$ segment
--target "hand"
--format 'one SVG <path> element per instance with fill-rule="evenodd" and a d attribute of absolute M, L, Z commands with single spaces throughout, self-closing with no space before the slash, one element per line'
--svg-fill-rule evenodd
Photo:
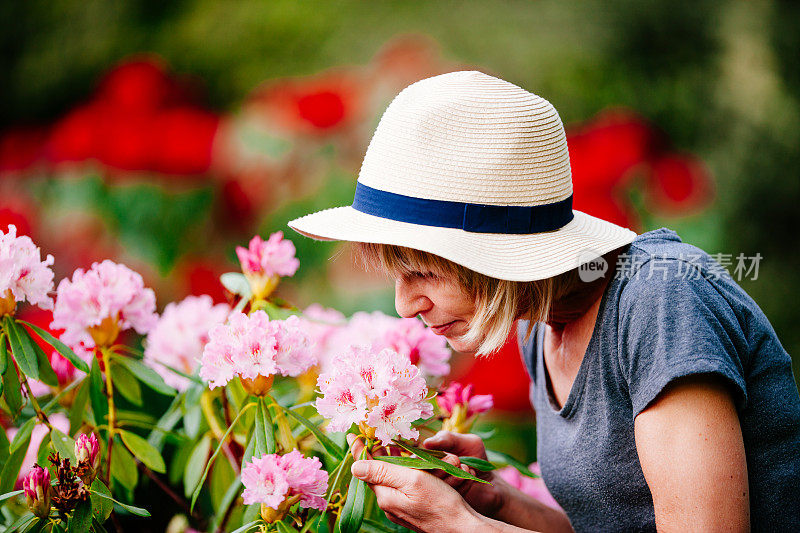
<path fill-rule="evenodd" d="M 492 472 L 482 472 L 476 471 L 461 464 L 458 456 L 466 456 L 475 457 L 486 460 L 487 458 L 484 445 L 480 437 L 473 434 L 463 434 L 441 431 L 423 442 L 422 446 L 427 449 L 443 451 L 447 453 L 442 460 L 461 468 L 478 477 L 489 481 L 492 485 L 484 484 L 448 475 L 440 470 L 434 471 L 434 475 L 441 478 L 449 485 L 459 492 L 466 502 L 479 513 L 491 517 L 495 517 L 505 504 L 507 492 L 505 482 Z"/>
<path fill-rule="evenodd" d="M 351 469 L 353 475 L 369 484 L 376 496 L 378 505 L 392 522 L 418 532 L 448 532 L 479 531 L 482 527 L 482 518 L 470 508 L 459 494 L 443 481 L 426 472 L 373 460 L 359 460 L 354 463 Z"/>

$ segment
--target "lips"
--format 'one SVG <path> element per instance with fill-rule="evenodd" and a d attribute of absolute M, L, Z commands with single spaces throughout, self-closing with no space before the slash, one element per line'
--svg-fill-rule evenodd
<path fill-rule="evenodd" d="M 451 327 L 456 321 L 451 321 L 451 322 L 444 324 L 436 326 L 431 326 L 430 328 L 434 333 L 438 335 L 442 335 L 450 329 Z"/>

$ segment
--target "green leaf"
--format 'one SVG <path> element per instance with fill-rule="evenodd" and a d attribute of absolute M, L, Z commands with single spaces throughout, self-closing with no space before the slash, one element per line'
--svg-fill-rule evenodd
<path fill-rule="evenodd" d="M 84 378 L 79 386 L 69 410 L 70 433 L 73 434 L 79 429 L 82 424 L 88 401 L 89 401 L 90 386 L 90 378 Z"/>
<path fill-rule="evenodd" d="M 377 533 L 398 533 L 398 531 L 408 531 L 406 530 L 396 529 L 397 525 L 394 528 L 389 525 L 385 524 L 369 518 L 365 518 L 361 529 L 367 533 L 379 532 Z"/>
<path fill-rule="evenodd" d="M 232 533 L 244 533 L 250 530 L 254 527 L 259 525 L 261 522 L 261 520 L 255 520 L 248 523 L 247 523 L 233 531 Z"/>
<path fill-rule="evenodd" d="M 16 491 L 10 492 L 0 495 L 0 502 L 2 502 L 10 498 L 20 495 L 24 493 L 24 490 L 18 490 Z"/>
<path fill-rule="evenodd" d="M 215 451 L 209 460 L 198 484 L 193 493 L 190 508 L 191 513 L 202 488 L 203 484 L 214 461 L 221 450 L 224 443 L 241 417 L 252 407 L 256 405 L 256 402 L 248 404 L 241 409 L 226 431 L 223 435 Z"/>
<path fill-rule="evenodd" d="M 13 440 L 11 441 L 9 451 L 12 453 L 21 447 L 24 442 L 29 442 L 32 431 L 38 420 L 38 418 L 30 418 L 19 428 Z"/>
<path fill-rule="evenodd" d="M 347 498 L 341 512 L 337 526 L 337 533 L 356 533 L 360 531 L 361 524 L 363 520 L 367 487 L 365 482 L 355 477 L 352 477 L 348 488 Z M 365 457 L 365 450 L 362 450 L 360 459 Z"/>
<path fill-rule="evenodd" d="M 33 522 L 37 520 L 37 517 L 30 512 L 28 512 L 19 517 L 16 521 L 7 528 L 6 531 L 13 532 L 21 532 L 26 530 Z"/>
<path fill-rule="evenodd" d="M 5 493 L 12 490 L 18 478 L 20 469 L 25 458 L 30 441 L 30 437 L 24 441 L 20 443 L 7 459 L 0 474 L 0 493 Z"/>
<path fill-rule="evenodd" d="M 90 501 L 83 501 L 78 504 L 72 513 L 67 526 L 70 533 L 88 533 L 91 527 L 92 515 L 92 506 Z"/>
<path fill-rule="evenodd" d="M 96 357 L 93 357 L 89 377 L 89 395 L 96 424 L 99 425 L 105 423 L 108 412 L 108 408 L 107 399 L 104 392 L 104 386 L 102 374 Z"/>
<path fill-rule="evenodd" d="M 0 330 L 0 375 L 5 373 L 6 369 L 8 365 L 8 357 L 6 341 L 6 335 L 5 331 Z"/>
<path fill-rule="evenodd" d="M 38 368 L 40 375 L 40 381 L 50 386 L 54 387 L 58 387 L 58 378 L 53 370 L 48 356 L 39 345 L 32 341 L 30 342 L 36 354 Z M 21 327 L 20 329 L 24 331 Z"/>
<path fill-rule="evenodd" d="M 155 391 L 165 395 L 175 395 L 177 391 L 172 387 L 166 384 L 161 376 L 152 369 L 139 361 L 125 356 L 115 357 L 116 361 L 122 364 L 138 378 L 142 382 Z"/>
<path fill-rule="evenodd" d="M 26 325 L 35 331 L 38 336 L 48 344 L 52 346 L 57 352 L 69 360 L 77 369 L 87 373 L 89 372 L 89 367 L 86 362 L 79 358 L 74 352 L 74 351 L 47 331 L 29 322 L 18 320 L 20 322 Z"/>
<path fill-rule="evenodd" d="M 5 431 L 0 431 L 0 471 L 5 463 L 9 455 L 10 451 L 10 443 L 7 436 Z"/>
<path fill-rule="evenodd" d="M 109 499 L 112 495 L 110 491 L 102 481 L 97 476 L 92 483 L 90 496 L 92 507 L 92 514 L 101 523 L 106 521 L 113 510 L 113 502 L 106 498 L 99 497 L 97 493 L 107 496 Z"/>
<path fill-rule="evenodd" d="M 151 516 L 149 512 L 145 509 L 122 503 L 105 494 L 98 492 L 91 492 L 94 494 L 103 499 L 109 500 L 115 504 L 118 505 L 125 510 L 134 515 L 143 517 L 147 517 Z"/>
<path fill-rule="evenodd" d="M 280 522 L 276 522 L 277 529 L 279 533 L 297 533 L 297 530 L 287 525 L 283 522 L 282 521 Z"/>
<path fill-rule="evenodd" d="M 274 425 L 273 425 L 269 410 L 263 398 L 258 398 L 258 411 L 256 412 L 254 433 L 253 436 L 255 440 L 253 455 L 255 457 L 260 457 L 265 454 L 270 454 L 275 453 Z"/>
<path fill-rule="evenodd" d="M 172 430 L 183 417 L 181 410 L 181 396 L 176 396 L 167 410 L 158 421 L 148 438 L 148 442 L 160 452 L 163 448 L 167 434 Z"/>
<path fill-rule="evenodd" d="M 125 366 L 118 364 L 112 363 L 111 366 L 112 381 L 114 389 L 119 391 L 128 401 L 137 406 L 142 406 L 142 396 L 140 383 Z"/>
<path fill-rule="evenodd" d="M 221 275 L 220 277 L 220 281 L 225 288 L 232 293 L 240 296 L 245 299 L 249 300 L 252 296 L 250 285 L 246 278 L 242 273 L 236 272 L 229 272 Z"/>
<path fill-rule="evenodd" d="M 121 485 L 130 490 L 135 489 L 138 479 L 138 470 L 134 459 L 119 440 L 115 439 L 111 454 L 111 474 Z"/>
<path fill-rule="evenodd" d="M 306 418 L 291 409 L 284 408 L 280 406 L 286 414 L 290 415 L 312 432 L 319 442 L 327 452 L 336 459 L 340 460 L 345 456 L 345 451 L 338 446 L 314 424 Z"/>
<path fill-rule="evenodd" d="M 432 455 L 427 450 L 407 445 L 398 440 L 393 441 L 399 446 L 425 460 L 451 475 L 451 476 L 474 481 L 491 485 L 491 483 L 485 480 L 483 480 Z"/>
<path fill-rule="evenodd" d="M 511 466 L 518 470 L 522 474 L 528 477 L 534 478 L 538 478 L 539 476 L 530 471 L 527 465 L 526 465 L 512 456 L 501 452 L 486 449 L 487 458 L 495 464 Z"/>
<path fill-rule="evenodd" d="M 488 461 L 479 458 L 468 456 L 460 456 L 459 459 L 461 463 L 466 465 L 476 470 L 483 471 L 491 471 L 497 469 L 498 467 Z"/>
<path fill-rule="evenodd" d="M 39 379 L 39 371 L 36 353 L 31 340 L 26 331 L 22 330 L 10 316 L 4 316 L 4 326 L 10 342 L 12 353 L 16 361 L 19 368 L 25 375 L 34 379 Z"/>
<path fill-rule="evenodd" d="M 159 452 L 147 442 L 147 440 L 134 433 L 120 429 L 118 431 L 122 440 L 130 451 L 144 464 L 153 471 L 161 473 L 166 473 L 166 467 L 163 458 Z"/>
<path fill-rule="evenodd" d="M 242 485 L 240 476 L 237 476 L 231 483 L 221 499 L 220 503 L 217 507 L 217 509 L 228 509 L 233 503 L 241 492 Z M 219 531 L 219 522 L 225 517 L 217 515 L 208 531 Z"/>
<path fill-rule="evenodd" d="M 376 456 L 372 459 L 392 464 L 409 468 L 428 470 L 434 469 L 438 469 L 439 467 L 423 459 L 416 457 L 385 456 L 384 456 Z"/>
<path fill-rule="evenodd" d="M 22 409 L 22 399 L 19 376 L 15 365 L 11 362 L 9 357 L 9 362 L 2 376 L 3 386 L 3 393 L 10 410 L 12 411 L 12 415 L 16 418 L 16 414 Z M 0 347 L 1 351 L 6 351 L 6 345 L 4 341 Z"/>
<path fill-rule="evenodd" d="M 66 435 L 55 427 L 53 427 L 50 433 L 52 448 L 59 453 L 62 458 L 69 458 L 72 464 L 76 464 L 74 452 L 74 447 L 75 443 L 73 439 Z"/>
<path fill-rule="evenodd" d="M 211 450 L 211 436 L 207 434 L 195 445 L 186 464 L 183 475 L 184 493 L 187 497 L 191 495 L 194 489 L 197 485 L 202 475 L 205 464 Z"/>
<path fill-rule="evenodd" d="M 264 407 L 262 398 L 257 398 L 258 405 L 255 418 L 255 423 L 252 437 L 254 442 L 253 451 L 253 457 L 261 458 L 266 452 L 265 422 L 263 412 Z"/>

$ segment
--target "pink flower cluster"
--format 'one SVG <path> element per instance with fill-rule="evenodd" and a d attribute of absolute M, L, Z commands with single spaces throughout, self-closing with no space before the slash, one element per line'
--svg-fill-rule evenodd
<path fill-rule="evenodd" d="M 471 384 L 465 386 L 457 382 L 451 382 L 447 387 L 442 390 L 436 398 L 437 403 L 441 412 L 446 416 L 452 415 L 458 405 L 464 410 L 465 418 L 491 410 L 493 406 L 493 399 L 492 395 L 474 395 L 473 390 L 474 386 Z"/>
<path fill-rule="evenodd" d="M 23 488 L 29 509 L 39 518 L 46 518 L 49 514 L 51 506 L 50 489 L 50 473 L 46 468 L 36 465 L 23 480 Z"/>
<path fill-rule="evenodd" d="M 317 457 L 305 458 L 301 452 L 294 450 L 282 456 L 275 454 L 265 454 L 260 458 L 255 458 L 244 466 L 240 477 L 245 488 L 242 495 L 245 505 L 262 503 L 276 510 L 287 500 L 297 496 L 301 507 L 324 510 L 326 503 L 324 496 L 327 490 L 328 473 L 322 469 L 322 465 Z"/>
<path fill-rule="evenodd" d="M 227 304 L 214 304 L 210 296 L 189 296 L 179 303 L 171 303 L 167 305 L 157 323 L 148 335 L 145 345 L 144 358 L 162 377 L 166 383 L 182 392 L 190 385 L 190 380 L 171 371 L 158 363 L 163 364 L 190 375 L 194 374 L 205 346 L 210 341 L 209 332 L 214 326 L 224 323 L 231 309 Z"/>
<path fill-rule="evenodd" d="M 335 356 L 353 346 L 368 346 L 377 351 L 388 348 L 405 356 L 427 376 L 435 377 L 447 375 L 450 370 L 449 361 L 451 354 L 444 337 L 438 336 L 425 326 L 423 322 L 415 318 L 397 318 L 389 316 L 379 311 L 371 312 L 356 312 L 347 323 L 332 330 L 320 330 L 325 337 L 323 341 L 318 340 L 317 344 L 321 350 L 319 356 L 324 371 Z"/>
<path fill-rule="evenodd" d="M 88 272 L 81 269 L 75 271 L 71 280 L 65 279 L 59 283 L 51 328 L 65 330 L 60 339 L 74 348 L 92 349 L 97 345 L 91 330 L 103 327 L 115 332 L 131 328 L 142 334 L 148 333 L 159 319 L 155 311 L 155 295 L 152 289 L 145 288 L 142 276 L 123 265 L 106 260 L 100 263 L 94 263 Z"/>
<path fill-rule="evenodd" d="M 270 321 L 264 311 L 259 310 L 249 316 L 238 312 L 231 315 L 227 324 L 214 326 L 210 332 L 210 339 L 204 348 L 201 362 L 200 377 L 209 383 L 210 388 L 223 386 L 237 375 L 244 379 L 255 379 L 260 376 L 269 376 L 279 373 L 285 376 L 296 376 L 317 363 L 310 349 L 310 339 L 301 327 L 301 320 L 294 315 L 283 321 Z"/>
<path fill-rule="evenodd" d="M 274 289 L 279 276 L 293 276 L 299 267 L 299 262 L 295 255 L 296 250 L 292 242 L 283 238 L 283 233 L 279 231 L 272 234 L 266 242 L 258 234 L 252 238 L 247 248 L 237 247 L 236 252 L 241 264 L 243 272 L 250 284 L 253 294 L 258 298 L 264 298 Z"/>
<path fill-rule="evenodd" d="M 533 478 L 523 475 L 515 468 L 510 466 L 497 470 L 497 474 L 504 480 L 515 488 L 541 502 L 549 506 L 560 510 L 561 508 L 557 502 L 549 492 L 542 478 Z M 530 471 L 539 476 L 541 473 L 538 463 L 532 463 L 529 467 Z"/>
<path fill-rule="evenodd" d="M 427 387 L 419 369 L 411 364 L 409 358 L 390 349 L 384 349 L 379 352 L 362 346 L 354 346 L 347 352 L 334 359 L 330 371 L 320 375 L 317 384 L 323 394 L 316 402 L 316 408 L 321 415 L 330 420 L 329 429 L 333 431 L 347 431 L 354 423 L 360 425 L 363 433 L 367 434 L 374 430 L 374 435 L 386 446 L 398 435 L 405 438 L 416 438 L 420 433 L 411 426 L 415 420 L 431 416 L 433 412 L 431 404 L 426 401 Z"/>
<path fill-rule="evenodd" d="M 53 300 L 48 296 L 48 292 L 52 291 L 54 274 L 50 267 L 54 261 L 52 255 L 47 255 L 45 260 L 41 260 L 40 250 L 28 236 L 16 236 L 16 226 L 9 224 L 7 233 L 0 232 L 0 299 L 13 297 L 11 304 L 12 310 L 15 302 L 27 301 L 44 309 L 53 309 Z"/>

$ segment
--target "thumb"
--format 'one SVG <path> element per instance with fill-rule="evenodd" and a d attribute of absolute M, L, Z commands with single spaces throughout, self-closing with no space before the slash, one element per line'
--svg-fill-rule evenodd
<path fill-rule="evenodd" d="M 399 489 L 405 486 L 408 481 L 408 469 L 400 466 L 390 464 L 385 462 L 372 460 L 358 460 L 351 466 L 351 471 L 354 476 L 372 485 L 379 485 Z"/>

